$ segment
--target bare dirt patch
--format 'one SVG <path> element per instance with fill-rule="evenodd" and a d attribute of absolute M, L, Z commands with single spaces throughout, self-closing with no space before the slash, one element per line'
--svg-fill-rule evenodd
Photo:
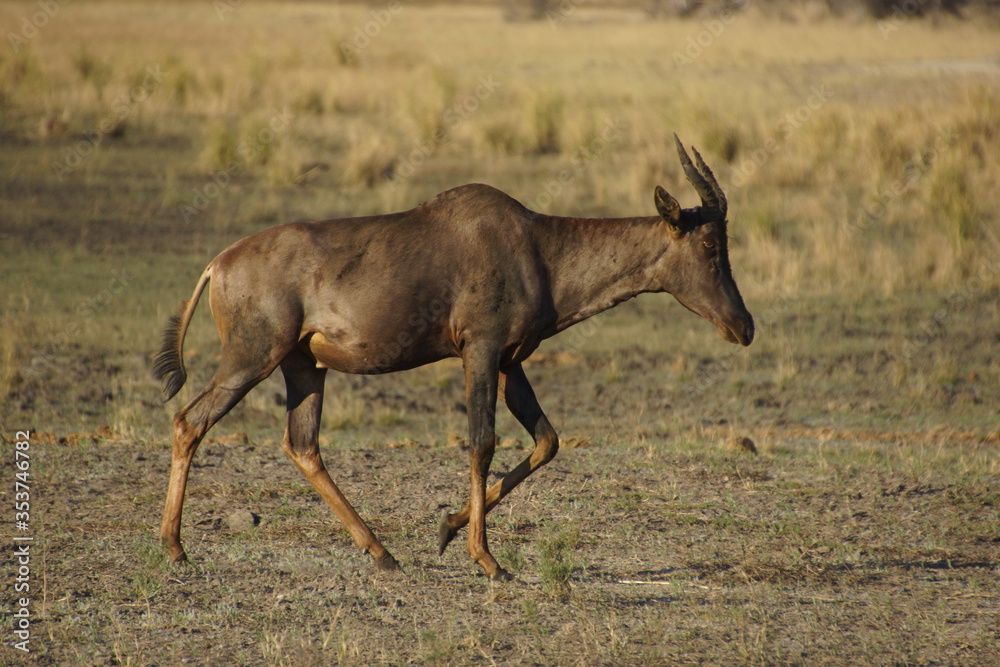
<path fill-rule="evenodd" d="M 675 422 L 632 418 L 622 405 L 638 409 L 634 383 L 608 381 L 601 369 L 659 368 L 662 363 L 635 348 L 584 364 L 540 365 L 542 402 L 576 406 L 566 419 L 566 444 L 558 458 L 510 496 L 489 518 L 492 549 L 518 579 L 510 584 L 490 584 L 469 560 L 459 538 L 440 559 L 434 543 L 439 513 L 464 501 L 468 478 L 456 384 L 436 392 L 404 374 L 356 386 L 370 413 L 396 406 L 434 405 L 380 424 L 364 421 L 325 431 L 324 457 L 334 477 L 404 567 L 403 575 L 382 574 L 355 547 L 318 496 L 281 453 L 276 438 L 283 408 L 261 391 L 266 400 L 218 426 L 195 457 L 182 532 L 192 562 L 178 569 L 165 563 L 156 535 L 170 457 L 167 437 L 142 440 L 103 426 L 90 431 L 35 432 L 33 523 L 37 534 L 32 658 L 36 664 L 376 664 L 561 664 L 792 663 L 805 664 L 990 664 L 998 660 L 996 579 L 1000 565 L 1000 517 L 995 438 L 988 432 L 946 426 L 906 432 L 787 423 L 788 406 L 725 410 L 741 418 L 759 453 L 730 450 L 734 425 L 705 419 L 693 393 L 669 393 Z M 524 434 L 501 419 L 508 446 L 498 449 L 494 479 L 528 453 Z M 766 385 L 741 388 L 741 405 L 755 406 Z M 596 372 L 602 391 L 587 390 Z"/>

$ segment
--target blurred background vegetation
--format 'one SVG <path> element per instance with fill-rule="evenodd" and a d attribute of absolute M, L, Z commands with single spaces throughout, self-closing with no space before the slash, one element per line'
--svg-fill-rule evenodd
<path fill-rule="evenodd" d="M 214 254 L 246 234 L 276 223 L 386 212 L 411 207 L 444 189 L 472 181 L 489 182 L 539 211 L 571 215 L 619 216 L 653 214 L 652 188 L 661 183 L 689 206 L 697 202 L 678 165 L 671 134 L 700 149 L 730 198 L 733 265 L 752 311 L 761 314 L 760 354 L 774 352 L 781 384 L 793 379 L 833 326 L 824 320 L 847 307 L 881 314 L 893 324 L 893 391 L 931 376 L 997 378 L 997 366 L 973 349 L 970 362 L 946 346 L 947 326 L 978 308 L 971 335 L 990 341 L 1000 276 L 1000 189 L 1000 35 L 991 2 L 715 2 L 330 3 L 213 1 L 163 4 L 139 2 L 6 3 L 0 9 L 7 44 L 0 51 L 0 242 L 5 256 L 1 385 L 12 408 L 31 415 L 44 396 L 73 397 L 64 411 L 92 410 L 94 420 L 167 422 L 145 365 L 163 324 Z M 188 352 L 215 354 L 218 345 L 205 308 Z M 821 320 L 793 336 L 781 318 L 811 309 Z M 107 412 L 107 394 L 137 396 Z M 616 339 L 605 332 L 583 343 Z"/>

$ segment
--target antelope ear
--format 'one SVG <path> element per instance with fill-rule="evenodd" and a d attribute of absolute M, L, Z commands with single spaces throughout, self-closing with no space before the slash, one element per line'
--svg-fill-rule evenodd
<path fill-rule="evenodd" d="M 656 186 L 654 197 L 657 210 L 662 219 L 666 222 L 671 233 L 676 238 L 682 234 L 680 223 L 681 208 L 676 199 L 660 186 Z"/>

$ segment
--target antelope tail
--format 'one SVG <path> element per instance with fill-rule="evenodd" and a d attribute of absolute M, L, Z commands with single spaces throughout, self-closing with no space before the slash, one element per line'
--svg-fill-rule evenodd
<path fill-rule="evenodd" d="M 212 265 L 209 265 L 201 275 L 190 300 L 183 301 L 178 312 L 171 317 L 165 330 L 160 348 L 153 358 L 152 376 L 164 384 L 164 402 L 169 401 L 183 386 L 187 377 L 183 359 L 183 342 L 187 329 L 200 297 L 211 277 Z"/>

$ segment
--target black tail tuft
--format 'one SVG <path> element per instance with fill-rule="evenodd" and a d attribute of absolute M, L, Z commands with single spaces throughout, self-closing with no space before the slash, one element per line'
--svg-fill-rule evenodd
<path fill-rule="evenodd" d="M 187 306 L 187 302 L 183 302 L 179 312 L 171 317 L 164 333 L 162 342 L 159 350 L 153 358 L 152 375 L 164 383 L 164 402 L 169 401 L 181 388 L 186 380 L 186 373 L 183 362 L 182 353 L 183 325 L 183 316 Z"/>

